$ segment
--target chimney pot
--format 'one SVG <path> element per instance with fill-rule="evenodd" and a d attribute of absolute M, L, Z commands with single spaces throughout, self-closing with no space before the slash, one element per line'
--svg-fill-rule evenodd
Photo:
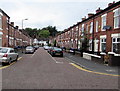
<path fill-rule="evenodd" d="M 109 3 L 108 6 L 108 7 L 116 3 L 115 2 L 114 0 L 113 3 Z"/>

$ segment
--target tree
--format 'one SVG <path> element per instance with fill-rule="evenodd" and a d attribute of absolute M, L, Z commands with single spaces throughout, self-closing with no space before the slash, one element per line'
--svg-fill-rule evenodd
<path fill-rule="evenodd" d="M 53 46 L 56 47 L 56 40 L 53 41 Z"/>
<path fill-rule="evenodd" d="M 54 37 L 58 32 L 55 26 L 54 27 L 52 26 L 47 26 L 49 27 L 45 27 L 41 29 L 33 28 L 35 29 L 29 28 L 27 28 L 23 31 L 26 32 L 31 38 L 35 39 L 33 38 L 37 38 L 39 40 L 48 40 L 49 35 L 50 36 Z"/>
<path fill-rule="evenodd" d="M 48 38 L 50 34 L 49 30 L 43 30 L 39 32 L 39 36 L 44 38 Z"/>
<path fill-rule="evenodd" d="M 86 31 L 84 31 L 83 33 L 82 31 L 81 41 L 80 39 L 81 43 L 80 49 L 83 53 L 84 52 L 88 51 L 89 45 L 89 34 L 88 36 Z"/>
<path fill-rule="evenodd" d="M 30 37 L 35 38 L 38 36 L 38 32 L 37 28 L 31 29 L 33 28 L 27 28 L 23 31 L 27 32 L 27 33 Z"/>
<path fill-rule="evenodd" d="M 49 26 L 42 29 L 43 30 L 49 30 L 50 34 L 50 36 L 55 36 L 58 32 L 55 26 L 53 26 L 55 27 Z"/>

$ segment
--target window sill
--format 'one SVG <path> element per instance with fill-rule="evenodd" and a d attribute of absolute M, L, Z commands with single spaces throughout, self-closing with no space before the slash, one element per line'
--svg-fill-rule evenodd
<path fill-rule="evenodd" d="M 0 30 L 3 30 L 1 27 Z"/>
<path fill-rule="evenodd" d="M 120 56 L 120 54 L 117 54 L 113 52 L 108 52 L 108 54 L 113 54 L 115 56 Z"/>
<path fill-rule="evenodd" d="M 114 30 L 119 30 L 120 28 L 114 28 Z"/>

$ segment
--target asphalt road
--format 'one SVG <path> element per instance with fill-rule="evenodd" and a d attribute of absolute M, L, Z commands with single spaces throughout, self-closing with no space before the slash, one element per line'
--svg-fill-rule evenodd
<path fill-rule="evenodd" d="M 22 55 L 22 57 L 18 62 L 14 63 L 6 68 L 0 69 L 0 72 L 2 69 L 2 89 L 118 89 L 118 76 L 106 75 L 102 74 L 98 74 L 91 72 L 85 71 L 87 70 L 82 70 L 80 69 L 65 57 L 50 57 L 52 56 L 48 54 L 47 51 L 42 48 L 40 48 L 33 54 L 28 54 Z"/>

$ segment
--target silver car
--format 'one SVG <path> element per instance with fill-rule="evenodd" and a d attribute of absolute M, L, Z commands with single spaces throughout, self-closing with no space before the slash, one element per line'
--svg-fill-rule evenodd
<path fill-rule="evenodd" d="M 25 50 L 25 53 L 34 53 L 35 51 L 34 47 L 30 46 L 27 46 Z"/>
<path fill-rule="evenodd" d="M 5 63 L 9 63 L 9 64 L 13 61 L 17 61 L 18 57 L 18 52 L 17 54 L 13 48 L 1 47 L 0 48 L 0 63 L 3 63 L 1 64 Z"/>
<path fill-rule="evenodd" d="M 44 49 L 47 50 L 49 49 L 49 46 L 43 46 Z"/>

